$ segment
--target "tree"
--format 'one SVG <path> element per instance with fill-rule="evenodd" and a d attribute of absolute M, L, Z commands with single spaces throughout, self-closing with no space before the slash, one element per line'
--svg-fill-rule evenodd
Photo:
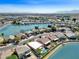
<path fill-rule="evenodd" d="M 20 24 L 19 20 L 14 20 L 13 19 L 12 24 L 15 24 L 20 25 Z"/>
<path fill-rule="evenodd" d="M 61 21 L 64 21 L 64 18 L 62 18 Z"/>
<path fill-rule="evenodd" d="M 16 24 L 16 22 L 18 21 L 14 20 L 13 19 L 12 24 Z"/>
<path fill-rule="evenodd" d="M 4 36 L 4 33 L 1 33 L 1 36 Z"/>
<path fill-rule="evenodd" d="M 39 27 L 37 26 L 35 26 L 35 29 L 39 29 Z"/>
<path fill-rule="evenodd" d="M 2 24 L 5 24 L 3 23 L 5 22 L 1 21 Z"/>
<path fill-rule="evenodd" d="M 48 28 L 51 28 L 52 26 L 53 25 L 48 25 Z"/>
<path fill-rule="evenodd" d="M 66 19 L 69 20 L 70 20 L 70 18 Z"/>
<path fill-rule="evenodd" d="M 54 26 L 52 27 L 51 28 L 52 32 L 55 32 L 56 31 L 56 27 Z"/>
<path fill-rule="evenodd" d="M 43 54 L 41 53 L 42 49 L 38 48 L 37 51 L 39 55 Z"/>
<path fill-rule="evenodd" d="M 76 22 L 76 18 L 73 18 L 72 21 Z"/>

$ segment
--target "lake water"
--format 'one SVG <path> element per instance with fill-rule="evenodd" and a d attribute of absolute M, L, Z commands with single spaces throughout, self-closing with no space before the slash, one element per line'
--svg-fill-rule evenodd
<path fill-rule="evenodd" d="M 16 34 L 20 33 L 21 29 L 22 30 L 27 32 L 30 31 L 34 28 L 36 27 L 34 26 L 38 26 L 40 28 L 47 28 L 48 26 L 48 24 L 31 24 L 29 25 L 9 25 L 1 29 L 0 28 L 0 33 L 4 33 L 5 36 L 13 35 L 17 35 Z"/>
<path fill-rule="evenodd" d="M 64 46 L 65 47 L 60 47 L 55 53 L 51 55 L 48 59 L 79 59 L 79 43 L 70 43 Z"/>

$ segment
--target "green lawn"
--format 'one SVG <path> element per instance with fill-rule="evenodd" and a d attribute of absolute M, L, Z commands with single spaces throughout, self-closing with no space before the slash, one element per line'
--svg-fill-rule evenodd
<path fill-rule="evenodd" d="M 15 55 L 12 55 L 6 58 L 7 59 L 17 59 L 19 58 Z"/>

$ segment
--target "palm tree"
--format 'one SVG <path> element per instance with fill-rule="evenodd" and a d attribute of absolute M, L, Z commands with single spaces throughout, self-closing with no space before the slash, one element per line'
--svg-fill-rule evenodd
<path fill-rule="evenodd" d="M 4 36 L 4 33 L 1 33 L 1 36 Z"/>
<path fill-rule="evenodd" d="M 39 27 L 37 26 L 35 26 L 35 29 L 39 29 Z"/>
<path fill-rule="evenodd" d="M 71 20 L 75 22 L 74 23 L 76 22 L 76 18 L 74 18 Z"/>

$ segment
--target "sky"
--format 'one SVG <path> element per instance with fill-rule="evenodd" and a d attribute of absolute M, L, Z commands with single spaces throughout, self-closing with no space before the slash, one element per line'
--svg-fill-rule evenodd
<path fill-rule="evenodd" d="M 0 12 L 3 13 L 55 13 L 61 11 L 66 11 L 75 10 L 79 10 L 79 0 L 1 0 L 0 3 Z"/>

